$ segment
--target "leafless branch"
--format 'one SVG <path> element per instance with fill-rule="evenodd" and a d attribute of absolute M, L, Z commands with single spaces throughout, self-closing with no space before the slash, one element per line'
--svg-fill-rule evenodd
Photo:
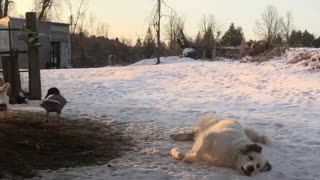
<path fill-rule="evenodd" d="M 262 14 L 261 17 L 260 22 L 259 20 L 256 22 L 255 31 L 261 38 L 267 42 L 267 48 L 268 48 L 271 42 L 280 34 L 281 28 L 281 19 L 275 6 L 268 6 Z"/>
<path fill-rule="evenodd" d="M 288 42 L 292 32 L 294 29 L 294 19 L 291 13 L 292 12 L 287 12 L 283 20 L 281 21 L 282 25 L 282 31 L 284 38 L 286 42 L 287 44 Z"/>

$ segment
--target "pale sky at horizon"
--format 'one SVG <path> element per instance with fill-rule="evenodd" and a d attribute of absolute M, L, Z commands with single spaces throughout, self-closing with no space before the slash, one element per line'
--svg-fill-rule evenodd
<path fill-rule="evenodd" d="M 256 20 L 260 18 L 262 11 L 269 5 L 274 5 L 282 16 L 289 10 L 293 15 L 296 29 L 304 30 L 306 29 L 317 36 L 320 36 L 320 25 L 319 21 L 320 17 L 320 0 L 236 0 L 166 0 L 167 4 L 173 8 L 177 13 L 180 16 L 184 17 L 187 35 L 194 37 L 197 33 L 199 29 L 198 25 L 201 19 L 204 14 L 214 14 L 217 21 L 222 28 L 222 33 L 226 30 L 231 22 L 235 22 L 236 26 L 242 26 L 247 39 L 257 38 L 254 32 L 254 27 Z M 151 10 L 156 2 L 155 0 L 90 0 L 89 11 L 95 15 L 99 21 L 107 22 L 110 26 L 110 37 L 123 37 L 131 39 L 133 44 L 138 36 L 144 37 L 148 24 L 146 20 L 150 14 Z M 15 0 L 16 11 L 15 15 L 24 14 L 25 11 L 30 11 L 32 8 L 33 0 Z M 61 17 L 66 17 L 66 14 L 62 13 Z M 76 0 L 70 0 L 76 2 Z"/>

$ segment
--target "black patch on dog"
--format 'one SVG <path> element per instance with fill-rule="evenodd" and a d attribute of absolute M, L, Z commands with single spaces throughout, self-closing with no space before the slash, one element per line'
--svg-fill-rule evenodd
<path fill-rule="evenodd" d="M 261 153 L 262 149 L 262 147 L 257 144 L 250 144 L 248 145 L 247 145 L 240 149 L 240 152 L 245 155 L 251 152 L 254 152 Z"/>

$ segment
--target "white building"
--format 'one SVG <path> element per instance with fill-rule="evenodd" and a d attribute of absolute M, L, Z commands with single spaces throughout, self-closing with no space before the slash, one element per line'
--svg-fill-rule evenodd
<path fill-rule="evenodd" d="M 51 22 L 37 21 L 37 29 L 38 33 L 42 33 L 46 35 L 39 38 L 40 48 L 39 46 L 40 62 L 40 69 L 51 68 L 71 68 L 71 50 L 70 33 L 69 24 L 61 23 Z M 25 19 L 10 17 L 6 17 L 1 19 L 0 20 L 0 29 L 4 28 L 8 28 L 9 21 L 11 25 L 11 28 L 15 28 L 22 29 L 26 24 Z M 17 49 L 21 51 L 27 50 L 27 46 L 25 42 L 19 39 L 18 40 L 19 31 L 11 31 L 11 36 L 12 48 L 13 50 Z M 0 51 L 9 51 L 9 35 L 8 31 L 0 31 Z M 21 69 L 28 68 L 28 63 L 27 54 L 19 54 L 19 65 Z"/>

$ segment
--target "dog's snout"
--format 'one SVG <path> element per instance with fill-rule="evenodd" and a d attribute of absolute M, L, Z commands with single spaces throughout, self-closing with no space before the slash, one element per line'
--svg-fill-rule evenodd
<path fill-rule="evenodd" d="M 250 165 L 251 166 L 248 166 L 246 170 L 247 170 L 248 173 L 252 174 L 252 171 L 253 173 L 255 169 L 254 166 Z"/>
<path fill-rule="evenodd" d="M 241 167 L 241 169 L 245 175 L 250 176 L 251 176 L 251 175 L 255 170 L 254 166 L 250 165 L 245 168 Z"/>

